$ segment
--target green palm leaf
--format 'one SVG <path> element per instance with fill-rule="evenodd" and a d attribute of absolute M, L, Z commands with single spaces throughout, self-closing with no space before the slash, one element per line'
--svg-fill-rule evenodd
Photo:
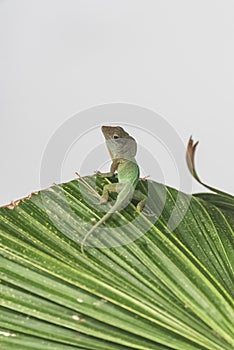
<path fill-rule="evenodd" d="M 83 198 L 82 181 L 75 180 L 68 183 L 54 186 L 19 202 L 12 210 L 8 207 L 0 208 L 1 262 L 1 298 L 0 339 L 1 349 L 65 349 L 191 349 L 232 350 L 234 345 L 233 332 L 233 226 L 233 213 L 234 201 L 231 196 L 227 197 L 220 194 L 202 194 L 191 196 L 181 193 L 178 201 L 178 191 L 154 182 L 150 182 L 154 192 L 150 210 L 157 212 L 158 204 L 162 198 L 162 193 L 166 193 L 166 202 L 154 225 L 144 234 L 144 226 L 150 219 L 143 215 L 140 225 L 134 225 L 134 221 L 116 229 L 117 237 L 109 237 L 115 246 L 122 234 L 139 238 L 125 245 L 111 248 L 88 248 L 85 255 L 81 254 L 79 241 L 86 231 L 91 219 L 103 215 L 92 209 Z M 119 214 L 115 214 L 106 225 L 114 226 L 131 221 L 136 217 L 135 206 L 131 205 Z M 172 232 L 168 227 L 169 219 L 174 209 L 185 214 L 179 224 Z M 143 181 L 138 185 L 147 191 L 147 182 Z M 85 179 L 92 185 L 95 177 Z M 99 236 L 91 238 L 99 242 L 103 238 Z M 104 179 L 98 185 L 98 190 L 102 188 Z"/>

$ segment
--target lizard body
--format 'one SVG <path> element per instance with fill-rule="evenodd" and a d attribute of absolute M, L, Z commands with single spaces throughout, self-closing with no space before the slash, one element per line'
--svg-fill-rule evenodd
<path fill-rule="evenodd" d="M 104 186 L 100 202 L 100 204 L 106 203 L 108 201 L 110 192 L 117 192 L 118 194 L 115 204 L 112 207 L 86 234 L 81 243 L 81 251 L 84 252 L 84 248 L 85 242 L 90 234 L 91 234 L 115 212 L 118 212 L 126 207 L 132 199 L 133 197 L 138 200 L 137 210 L 141 211 L 147 198 L 139 191 L 135 190 L 139 177 L 139 168 L 135 158 L 137 150 L 137 145 L 135 139 L 131 136 L 122 128 L 118 126 L 117 127 L 109 126 L 102 126 L 102 131 L 105 138 L 107 147 L 112 160 L 112 164 L 108 173 L 102 173 L 98 172 L 97 175 L 103 177 L 112 177 L 117 169 L 118 171 L 118 183 L 112 183 Z"/>

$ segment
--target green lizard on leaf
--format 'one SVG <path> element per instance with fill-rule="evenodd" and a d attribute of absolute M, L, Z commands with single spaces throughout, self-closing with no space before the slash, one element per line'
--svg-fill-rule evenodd
<path fill-rule="evenodd" d="M 146 201 L 146 196 L 140 191 L 135 189 L 139 179 L 139 167 L 135 158 L 137 150 L 137 144 L 135 139 L 131 136 L 120 126 L 102 126 L 101 130 L 105 138 L 107 147 L 112 161 L 109 173 L 97 172 L 97 176 L 104 177 L 112 177 L 117 170 L 118 174 L 118 182 L 104 185 L 102 195 L 100 200 L 100 204 L 104 204 L 108 201 L 110 192 L 117 192 L 118 194 L 115 204 L 112 207 L 85 235 L 81 243 L 81 250 L 83 254 L 85 243 L 90 234 L 91 234 L 115 212 L 118 212 L 123 209 L 134 199 L 138 201 L 136 210 L 140 212 L 144 206 Z"/>

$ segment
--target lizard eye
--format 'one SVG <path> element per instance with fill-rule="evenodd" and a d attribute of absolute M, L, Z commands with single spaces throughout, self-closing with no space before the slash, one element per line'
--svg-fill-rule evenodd
<path fill-rule="evenodd" d="M 119 137 L 116 133 L 113 137 L 114 139 L 118 139 Z"/>

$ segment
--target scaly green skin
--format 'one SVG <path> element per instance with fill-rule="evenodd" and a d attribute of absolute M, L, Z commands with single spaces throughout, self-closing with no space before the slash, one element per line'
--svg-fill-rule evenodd
<path fill-rule="evenodd" d="M 118 194 L 116 202 L 113 206 L 86 234 L 81 243 L 81 250 L 83 254 L 85 242 L 90 234 L 91 234 L 115 212 L 118 212 L 126 207 L 126 206 L 133 198 L 139 201 L 137 207 L 137 211 L 141 211 L 147 198 L 139 191 L 135 190 L 135 188 L 139 179 L 139 168 L 136 162 L 135 157 L 137 149 L 137 145 L 135 139 L 128 134 L 124 129 L 118 126 L 117 127 L 107 126 L 102 126 L 102 131 L 105 138 L 107 147 L 111 157 L 112 161 L 109 173 L 102 173 L 98 172 L 97 175 L 103 177 L 112 177 L 118 169 L 118 183 L 112 183 L 104 186 L 100 204 L 106 203 L 108 201 L 110 192 L 117 192 Z"/>

